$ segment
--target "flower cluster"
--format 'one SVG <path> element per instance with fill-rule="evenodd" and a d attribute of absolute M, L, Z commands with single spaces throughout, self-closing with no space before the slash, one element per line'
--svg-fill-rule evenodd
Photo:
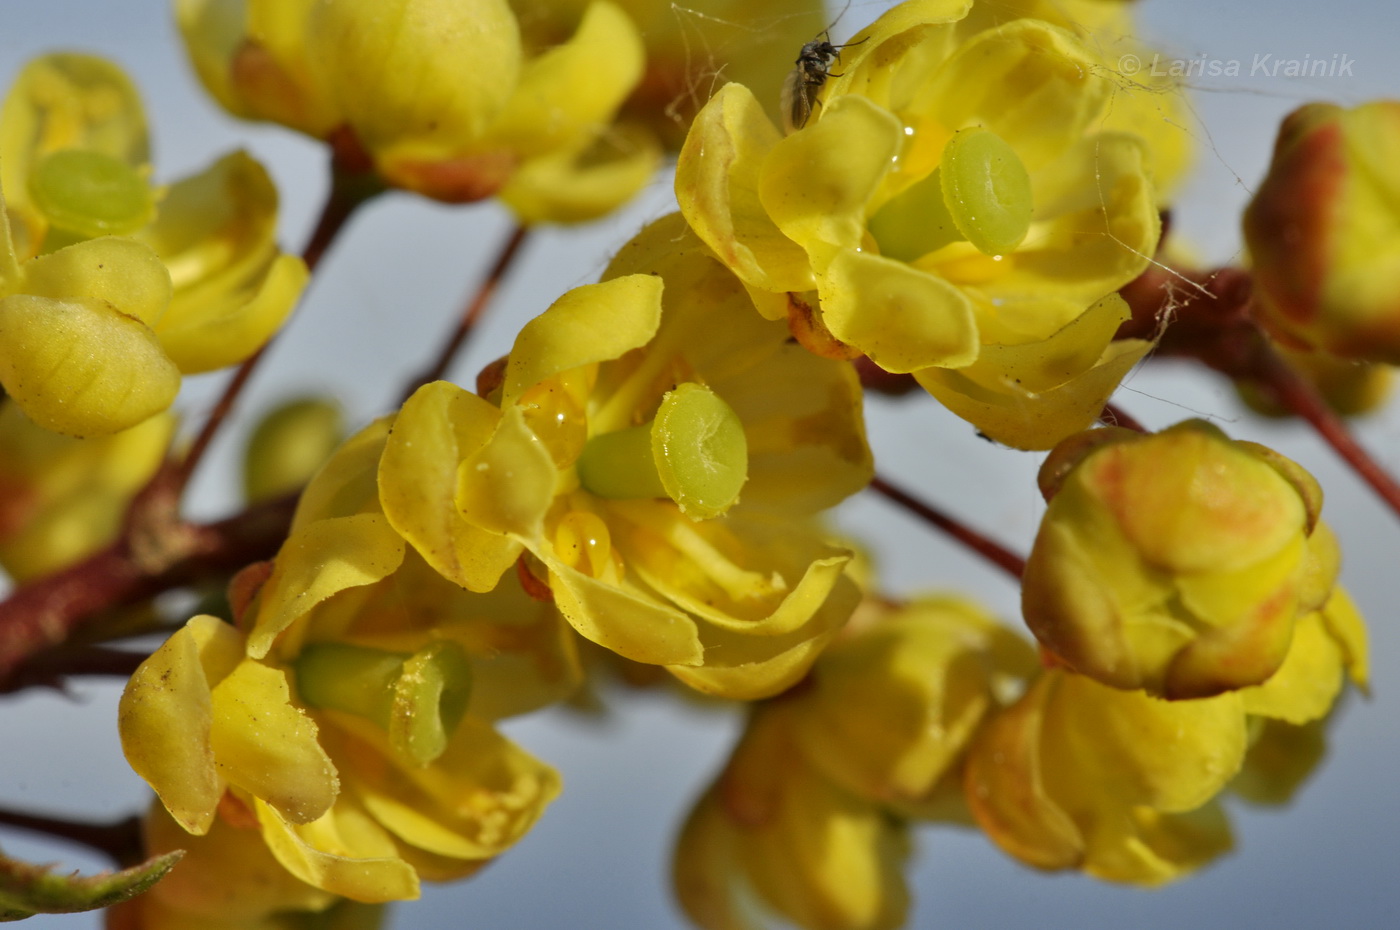
<path fill-rule="evenodd" d="M 74 436 L 106 435 L 131 427 L 171 406 L 182 376 L 237 364 L 258 350 L 285 320 L 306 282 L 306 268 L 297 258 L 280 253 L 276 243 L 277 194 L 264 168 L 243 152 L 226 155 L 203 172 L 162 189 L 151 188 L 145 115 L 134 88 L 117 66 L 90 56 L 55 54 L 31 62 L 11 88 L 0 117 L 0 384 L 13 402 L 41 427 Z"/>
<path fill-rule="evenodd" d="M 186 853 L 150 892 L 111 911 L 116 929 L 378 927 L 384 903 L 418 897 L 422 882 L 468 878 L 527 834 L 562 788 L 560 775 L 500 733 L 501 721 L 577 697 L 590 651 L 712 699 L 749 703 L 745 734 L 682 828 L 673 871 L 682 908 L 707 930 L 751 930 L 774 918 L 815 930 L 879 930 L 903 925 L 910 897 L 902 872 L 917 822 L 972 824 L 1022 863 L 1148 886 L 1183 877 L 1231 846 L 1222 796 L 1284 801 L 1315 764 L 1321 733 L 1347 682 L 1368 687 L 1366 627 L 1339 580 L 1340 544 L 1324 521 L 1322 487 L 1299 463 L 1196 419 L 1161 430 L 1096 426 L 1122 377 L 1158 344 L 1223 369 L 1244 358 L 1261 407 L 1306 395 L 1306 381 L 1265 381 L 1290 356 L 1359 411 L 1378 396 L 1371 364 L 1395 361 L 1395 104 L 1305 107 L 1289 119 L 1246 223 L 1258 296 L 1195 316 L 1174 340 L 1143 296 L 1163 233 L 1162 212 L 1191 160 L 1172 79 L 1114 71 L 1117 57 L 1140 53 L 1126 0 L 907 0 L 836 45 L 809 0 L 777 0 L 768 40 L 794 44 L 780 59 L 756 60 L 723 31 L 741 4 L 712 0 L 686 14 L 647 0 L 295 0 L 175 0 L 179 28 L 200 81 L 231 114 L 289 126 L 331 147 L 333 194 L 306 261 L 368 194 L 393 186 L 453 204 L 497 198 L 524 224 L 592 220 L 623 204 L 675 150 L 677 212 L 655 219 L 615 253 L 595 283 L 572 288 L 528 322 L 471 388 L 425 375 L 396 409 L 345 438 L 338 409 L 319 398 L 282 405 L 255 430 L 244 460 L 245 514 L 203 527 L 173 512 L 222 411 L 180 461 L 172 405 L 183 377 L 247 361 L 278 331 L 307 281 L 307 265 L 276 246 L 277 194 L 264 168 L 239 152 L 172 186 L 152 185 L 144 114 L 132 85 L 113 64 L 72 53 L 38 58 L 16 80 L 0 118 L 0 564 L 39 611 L 30 627 L 78 629 L 65 611 L 95 552 L 125 587 L 99 608 L 138 606 L 153 626 L 170 610 L 152 595 L 187 586 L 205 597 L 130 677 L 119 708 L 125 757 L 158 796 L 142 823 L 148 854 Z M 825 516 L 866 486 L 900 499 L 873 471 L 860 372 L 907 378 L 990 440 L 1047 454 L 1038 478 L 1047 506 L 1027 561 L 964 529 L 955 534 L 1018 576 L 1030 643 L 959 595 L 893 600 Z M 705 103 L 697 88 L 721 63 L 732 78 Z M 162 561 L 163 532 L 200 541 Z M 14 663 L 0 634 L 0 687 Z"/>

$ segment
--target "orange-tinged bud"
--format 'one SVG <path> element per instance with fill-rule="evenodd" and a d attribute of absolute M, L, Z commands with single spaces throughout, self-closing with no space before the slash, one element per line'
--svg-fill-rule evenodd
<path fill-rule="evenodd" d="M 1321 350 L 1348 359 L 1400 364 L 1400 193 L 1400 101 L 1374 101 L 1346 111 L 1332 104 L 1311 103 L 1290 114 L 1281 127 L 1270 170 L 1244 217 L 1244 233 L 1254 259 L 1259 319 L 1281 342 L 1297 347 Z"/>
<path fill-rule="evenodd" d="M 1069 439 L 1047 458 L 1041 484 L 1054 492 L 1027 565 L 1022 610 L 1037 639 L 1066 666 L 1117 688 L 1141 688 L 1173 699 L 1209 696 L 1263 682 L 1280 667 L 1291 643 L 1295 619 L 1324 600 L 1337 564 L 1325 546 L 1310 554 L 1309 541 L 1322 500 L 1316 482 L 1296 464 L 1256 444 L 1233 441 L 1205 422 L 1189 421 L 1156 435 L 1110 432 L 1097 444 L 1082 436 Z"/>

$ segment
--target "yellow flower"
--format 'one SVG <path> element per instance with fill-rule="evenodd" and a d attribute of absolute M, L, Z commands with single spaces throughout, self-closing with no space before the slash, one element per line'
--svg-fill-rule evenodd
<path fill-rule="evenodd" d="M 728 85 L 701 111 L 679 159 L 676 189 L 683 213 L 696 232 L 753 291 L 761 313 L 770 318 L 796 317 L 799 340 L 809 326 L 893 372 L 917 372 L 938 396 L 966 395 L 971 402 L 949 405 L 993 437 L 1017 446 L 1043 447 L 1087 424 L 1081 411 L 1101 401 L 1148 345 L 1139 341 L 1112 346 L 1108 312 L 1096 323 L 1073 327 L 1095 304 L 1142 272 L 1156 247 L 1160 226 L 1143 143 L 1135 134 L 1102 130 L 1117 86 L 1077 38 L 1045 22 L 1021 19 L 959 40 L 957 24 L 969 10 L 965 0 L 901 4 L 851 40 L 805 126 L 784 138 L 767 118 L 749 90 Z M 967 369 L 979 360 L 988 346 L 1020 349 L 1004 359 L 992 352 L 961 381 L 948 381 L 938 369 Z M 1027 367 L 1040 370 L 1034 388 L 1015 383 Z"/>
<path fill-rule="evenodd" d="M 1364 689 L 1366 682 L 1366 633 L 1359 615 L 1343 591 L 1335 589 L 1325 605 L 1300 620 L 1287 657 L 1277 672 L 1260 685 L 1204 699 L 1165 701 L 1139 691 L 1111 688 L 1064 669 L 1046 669 L 1016 704 L 992 718 L 973 744 L 966 767 L 966 799 L 978 823 L 1004 850 L 1027 864 L 1044 869 L 1079 869 L 1106 880 L 1151 885 L 1177 879 L 1231 848 L 1230 829 L 1217 797 L 1226 788 L 1259 802 L 1280 803 L 1305 779 L 1321 755 L 1321 729 L 1347 677 Z"/>
<path fill-rule="evenodd" d="M 1338 563 L 1330 533 L 1315 531 L 1321 506 L 1321 489 L 1301 467 L 1259 445 L 1228 440 L 1215 426 L 1190 420 L 1153 436 L 1115 429 L 1090 431 L 1063 442 L 1042 465 L 1040 481 L 1049 503 L 1026 568 L 1022 602 L 1026 622 L 1044 646 L 1068 667 L 1110 685 L 1178 698 L 1203 697 L 1264 682 L 1280 667 L 1292 641 L 1295 619 L 1319 608 L 1328 598 Z"/>
<path fill-rule="evenodd" d="M 699 690 L 745 699 L 776 693 L 796 681 L 853 609 L 857 592 L 841 575 L 850 553 L 828 545 L 810 517 L 868 483 L 872 463 L 865 442 L 858 383 L 849 367 L 810 356 L 787 342 L 785 328 L 757 318 L 742 287 L 673 216 L 653 224 L 623 249 L 601 283 L 574 289 L 521 331 L 491 402 L 443 382 L 421 388 L 399 413 L 380 471 L 381 492 L 390 521 L 436 569 L 467 588 L 486 590 L 522 553 L 567 618 L 583 636 L 637 662 L 662 665 Z"/>
<path fill-rule="evenodd" d="M 706 930 L 753 930 L 769 924 L 753 920 L 755 900 L 797 927 L 831 930 L 889 930 L 903 925 L 909 899 L 901 871 L 910 851 L 907 827 L 866 801 L 828 781 L 805 760 L 789 737 L 781 708 L 755 717 L 717 783 L 702 797 L 683 826 L 673 864 L 675 891 L 689 918 Z"/>
<path fill-rule="evenodd" d="M 334 0 L 317 4 L 274 0 L 175 0 L 177 16 L 187 49 L 205 87 L 236 116 L 277 122 L 332 143 L 347 163 L 363 162 L 389 184 L 448 202 L 468 202 L 499 194 L 525 222 L 587 220 L 616 208 L 649 180 L 659 163 L 659 149 L 646 135 L 612 126 L 617 110 L 641 77 L 644 55 L 636 27 L 618 7 L 603 0 L 588 5 L 571 37 L 527 58 L 516 19 L 505 0 Z"/>
<path fill-rule="evenodd" d="M 908 852 L 906 817 L 943 819 L 952 785 L 957 785 L 962 756 L 986 718 L 999 706 L 998 693 L 1005 685 L 1034 671 L 1034 654 L 1023 641 L 965 601 L 929 597 L 900 608 L 872 607 L 875 618 L 847 631 L 817 660 L 808 679 L 791 691 L 755 709 L 743 737 L 716 783 L 705 792 L 682 829 L 674 861 L 675 887 L 683 908 L 705 930 L 734 930 L 767 925 L 753 920 L 755 902 L 803 928 L 862 930 L 901 926 L 908 901 L 901 869 Z"/>
<path fill-rule="evenodd" d="M 349 440 L 304 492 L 289 537 L 274 562 L 233 585 L 244 627 L 236 629 L 211 616 L 195 617 L 142 665 L 123 694 L 119 721 L 126 756 L 182 827 L 195 834 L 208 832 L 218 811 L 233 810 L 261 828 L 262 839 L 285 870 L 315 888 L 366 903 L 417 897 L 420 878 L 442 880 L 469 875 L 524 834 L 558 791 L 558 776 L 495 732 L 493 720 L 557 700 L 577 682 L 576 660 L 559 616 L 508 585 L 489 595 L 467 594 L 441 578 L 406 548 L 378 509 L 374 475 L 388 426 L 381 421 Z"/>
<path fill-rule="evenodd" d="M 116 66 L 89 56 L 58 54 L 36 59 L 24 69 L 6 98 L 0 121 L 0 180 L 8 222 L 0 238 L 0 382 L 26 413 L 43 427 L 76 436 L 116 433 L 170 406 L 181 377 L 238 363 L 260 348 L 288 315 L 307 279 L 303 263 L 278 251 L 275 239 L 277 197 L 267 173 L 245 153 L 235 153 L 165 191 L 150 188 L 145 118 L 136 90 Z"/>
<path fill-rule="evenodd" d="M 115 540 L 130 499 L 151 479 L 165 458 L 175 425 L 169 415 L 152 417 L 141 424 L 110 436 L 84 440 L 61 436 L 36 426 L 10 401 L 0 404 L 0 563 L 13 581 L 20 583 L 74 563 Z"/>
<path fill-rule="evenodd" d="M 1244 233 L 1253 259 L 1259 320 L 1276 339 L 1291 346 L 1322 351 L 1345 359 L 1400 364 L 1400 173 L 1400 101 L 1376 101 L 1348 110 L 1329 104 L 1309 104 L 1292 113 L 1281 126 L 1270 170 L 1244 215 Z"/>
<path fill-rule="evenodd" d="M 1214 798 L 1239 769 L 1247 746 L 1246 721 L 1238 693 L 1190 701 L 1162 701 L 1138 691 L 1117 690 L 1063 670 L 1046 670 L 1016 704 L 991 720 L 972 746 L 966 767 L 966 798 L 979 826 L 1006 852 L 1029 865 L 1048 870 L 1076 868 L 1102 879 L 1152 885 L 1179 877 L 1231 848 L 1229 825 Z"/>

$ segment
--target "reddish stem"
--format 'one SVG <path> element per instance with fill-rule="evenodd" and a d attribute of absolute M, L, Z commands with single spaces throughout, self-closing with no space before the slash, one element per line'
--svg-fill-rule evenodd
<path fill-rule="evenodd" d="M 973 530 L 885 479 L 877 475 L 872 480 L 870 488 L 909 511 L 978 554 L 1019 581 L 1025 571 L 1025 559 L 987 537 Z"/>
<path fill-rule="evenodd" d="M 1400 484 L 1360 444 L 1344 422 L 1327 403 L 1312 382 L 1300 374 L 1276 351 L 1269 349 L 1262 352 L 1257 364 L 1256 380 L 1260 387 L 1271 392 L 1278 402 L 1308 422 L 1333 449 L 1374 492 L 1400 517 Z"/>
<path fill-rule="evenodd" d="M 528 237 L 529 228 L 518 224 L 513 228 L 498 252 L 486 275 L 479 283 L 465 304 L 455 329 L 430 367 L 411 383 L 404 396 L 405 401 L 420 386 L 442 379 L 486 311 Z"/>
<path fill-rule="evenodd" d="M 137 545 L 135 540 L 122 540 L 69 567 L 19 587 L 0 606 L 0 691 L 8 690 L 11 676 L 32 656 L 60 644 L 101 618 L 105 611 L 137 603 L 178 586 L 213 577 L 221 577 L 253 561 L 271 557 L 285 538 L 296 502 L 295 495 L 250 508 L 235 517 L 207 525 L 181 524 L 177 533 L 163 537 L 160 545 Z"/>

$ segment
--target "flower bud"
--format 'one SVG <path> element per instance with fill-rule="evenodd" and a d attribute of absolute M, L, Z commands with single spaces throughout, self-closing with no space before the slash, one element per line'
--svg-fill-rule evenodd
<path fill-rule="evenodd" d="M 1254 261 L 1259 320 L 1278 340 L 1296 347 L 1319 349 L 1347 359 L 1400 364 L 1400 231 L 1400 101 L 1376 101 L 1348 110 L 1329 104 L 1309 104 L 1293 112 L 1282 124 L 1269 173 L 1244 215 L 1244 233 Z"/>
<path fill-rule="evenodd" d="M 1116 688 L 1143 689 L 1173 699 L 1205 697 L 1263 682 L 1279 668 L 1290 646 L 1295 618 L 1316 608 L 1332 580 L 1321 576 L 1331 561 L 1308 551 L 1322 497 L 1316 482 L 1296 464 L 1256 444 L 1234 441 L 1202 421 L 1189 421 L 1153 436 L 1108 430 L 1097 444 L 1082 434 L 1059 445 L 1042 467 L 1041 482 L 1050 500 L 1024 576 L 1023 609 L 1027 623 L 1045 648 L 1066 666 Z"/>

